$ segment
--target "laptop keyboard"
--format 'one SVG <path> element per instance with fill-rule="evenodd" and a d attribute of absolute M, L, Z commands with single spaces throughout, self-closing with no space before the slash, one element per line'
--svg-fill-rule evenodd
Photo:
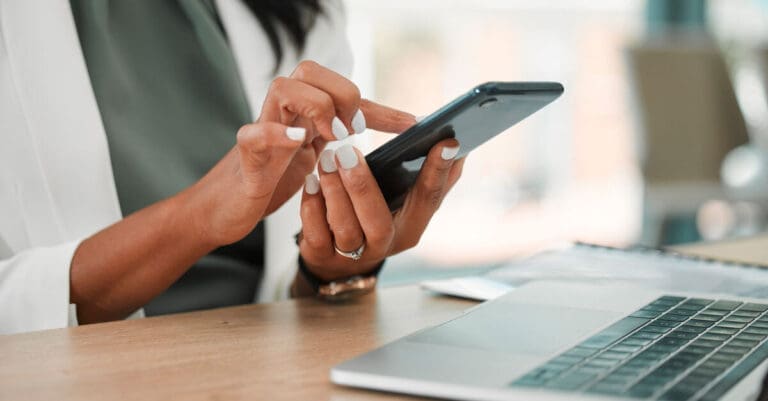
<path fill-rule="evenodd" d="M 717 400 L 768 357 L 768 304 L 667 296 L 663 296 L 514 381 L 511 385 L 643 399 L 674 400 Z"/>

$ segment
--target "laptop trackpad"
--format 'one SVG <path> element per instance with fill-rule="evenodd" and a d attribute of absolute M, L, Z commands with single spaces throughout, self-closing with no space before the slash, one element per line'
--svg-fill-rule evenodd
<path fill-rule="evenodd" d="M 409 336 L 409 341 L 461 347 L 475 348 L 498 352 L 547 356 L 565 347 L 573 345 L 581 339 L 621 317 L 622 313 L 600 310 L 514 303 L 486 304 L 463 316 L 434 328 Z"/>

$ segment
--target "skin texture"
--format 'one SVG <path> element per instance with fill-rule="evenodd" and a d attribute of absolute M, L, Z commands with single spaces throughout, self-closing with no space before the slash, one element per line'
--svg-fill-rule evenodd
<path fill-rule="evenodd" d="M 124 318 L 169 287 L 197 260 L 218 247 L 238 241 L 254 229 L 257 223 L 278 208 L 303 186 L 306 176 L 314 170 L 320 153 L 329 141 L 333 141 L 332 120 L 337 116 L 352 133 L 352 119 L 359 109 L 365 115 L 368 128 L 394 133 L 401 132 L 415 123 L 414 116 L 360 98 L 359 89 L 346 78 L 311 61 L 305 61 L 288 77 L 277 78 L 271 85 L 258 120 L 241 128 L 237 134 L 237 144 L 198 182 L 176 195 L 136 212 L 83 241 L 75 252 L 70 269 L 70 302 L 76 304 L 80 324 Z M 393 216 L 387 209 L 383 198 L 360 153 L 356 167 L 320 175 L 321 191 L 314 195 L 303 194 L 301 213 L 304 228 L 300 246 L 301 255 L 313 273 L 324 279 L 331 280 L 369 271 L 386 257 L 416 245 L 432 215 L 461 172 L 462 161 L 442 160 L 440 150 L 445 146 L 457 146 L 448 140 L 435 146 L 430 153 L 417 183 L 400 211 Z M 334 237 L 341 249 L 355 249 L 365 241 L 366 250 L 361 260 L 355 261 L 337 255 L 333 249 Z M 286 135 L 287 127 L 303 127 L 306 131 L 303 140 L 293 140 Z M 310 295 L 307 287 L 299 276 L 292 289 L 295 295 Z"/>

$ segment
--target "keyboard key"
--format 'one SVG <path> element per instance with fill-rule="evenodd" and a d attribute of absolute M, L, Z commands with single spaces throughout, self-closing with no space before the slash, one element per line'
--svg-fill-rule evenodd
<path fill-rule="evenodd" d="M 694 320 L 702 320 L 707 321 L 716 322 L 721 320 L 721 316 L 706 314 L 699 314 L 694 317 Z"/>
<path fill-rule="evenodd" d="M 742 310 L 756 311 L 759 312 L 764 312 L 768 310 L 768 304 L 748 303 L 741 307 Z"/>
<path fill-rule="evenodd" d="M 562 356 L 569 356 L 580 357 L 585 358 L 593 355 L 597 352 L 595 349 L 578 347 L 579 346 L 577 346 L 562 354 Z"/>
<path fill-rule="evenodd" d="M 687 340 L 676 338 L 671 338 L 667 336 L 658 341 L 657 344 L 667 345 L 674 346 L 676 347 L 684 344 L 687 343 Z"/>
<path fill-rule="evenodd" d="M 722 342 L 703 339 L 696 339 L 698 340 L 694 341 L 691 345 L 695 346 L 716 348 L 722 344 Z"/>
<path fill-rule="evenodd" d="M 742 357 L 741 355 L 726 353 L 717 352 L 708 358 L 708 360 L 732 364 Z"/>
<path fill-rule="evenodd" d="M 759 342 L 763 340 L 766 336 L 767 335 L 761 334 L 756 334 L 752 333 L 747 330 L 746 330 L 736 336 L 735 339 L 746 340 L 756 341 Z"/>
<path fill-rule="evenodd" d="M 710 304 L 714 301 L 709 299 L 696 298 L 692 298 L 685 301 L 684 304 L 688 304 L 695 305 L 705 306 Z"/>
<path fill-rule="evenodd" d="M 743 304 L 742 302 L 732 301 L 720 300 L 710 305 L 709 309 L 720 310 L 731 311 L 736 309 Z"/>
<path fill-rule="evenodd" d="M 591 381 L 597 378 L 596 374 L 583 373 L 579 372 L 573 372 L 565 375 L 547 383 L 546 387 L 562 390 L 575 390 L 585 385 Z"/>
<path fill-rule="evenodd" d="M 622 352 L 610 350 L 600 353 L 600 357 L 606 359 L 619 360 L 623 360 L 629 357 L 632 353 L 630 352 Z"/>
<path fill-rule="evenodd" d="M 760 312 L 744 310 L 742 309 L 736 310 L 738 311 L 733 312 L 731 316 L 748 317 L 753 319 L 757 317 L 761 314 Z"/>
<path fill-rule="evenodd" d="M 666 306 L 650 304 L 640 309 L 639 311 L 647 311 L 663 313 L 671 308 L 671 306 Z"/>
<path fill-rule="evenodd" d="M 674 313 L 668 313 L 663 315 L 660 319 L 675 322 L 681 322 L 687 320 L 690 316 L 686 315 L 682 315 Z M 653 323 L 656 324 L 660 321 L 657 321 Z"/>
<path fill-rule="evenodd" d="M 660 319 L 655 321 L 648 326 L 649 327 L 655 327 L 672 328 L 677 326 L 681 324 L 682 321 L 687 319 L 677 320 L 667 320 L 666 315 Z"/>
<path fill-rule="evenodd" d="M 675 296 L 671 296 L 667 295 L 669 296 L 663 296 L 653 302 L 669 302 L 675 304 L 676 304 L 686 299 L 683 297 Z M 698 302 L 702 302 L 707 300 L 703 300 L 691 299 L 688 301 Z"/>
<path fill-rule="evenodd" d="M 653 340 L 657 338 L 661 337 L 662 333 L 655 333 L 641 330 L 629 337 L 630 338 L 646 339 Z"/>
<path fill-rule="evenodd" d="M 707 328 L 712 326 L 716 323 L 712 321 L 703 320 L 699 320 L 693 319 L 686 323 L 686 326 L 698 327 L 702 327 Z"/>
<path fill-rule="evenodd" d="M 588 367 L 603 367 L 610 368 L 619 364 L 621 360 L 602 358 L 595 358 L 589 361 L 583 366 Z"/>
<path fill-rule="evenodd" d="M 715 334 L 708 332 L 699 337 L 699 339 L 706 340 L 721 342 L 725 342 L 730 337 L 729 335 L 719 334 Z"/>
<path fill-rule="evenodd" d="M 669 327 L 665 327 L 649 325 L 640 330 L 639 330 L 637 334 L 645 333 L 649 333 L 662 334 L 667 332 L 671 330 L 671 328 Z"/>
<path fill-rule="evenodd" d="M 706 329 L 705 327 L 695 326 L 686 324 L 676 329 L 678 331 L 684 332 L 701 333 L 705 331 Z"/>
<path fill-rule="evenodd" d="M 688 340 L 695 338 L 698 334 L 694 333 L 686 332 L 675 331 L 670 333 L 665 337 L 668 338 L 678 338 Z"/>
<path fill-rule="evenodd" d="M 728 317 L 722 322 L 727 322 L 746 323 L 750 322 L 754 319 L 753 318 L 740 316 L 734 316 L 732 315 Z"/>
<path fill-rule="evenodd" d="M 721 322 L 715 327 L 727 328 L 740 329 L 746 326 L 746 323 L 726 322 Z"/>
<path fill-rule="evenodd" d="M 695 305 L 683 303 L 672 310 L 679 311 L 689 311 L 696 312 L 702 310 L 704 307 L 700 305 Z"/>
<path fill-rule="evenodd" d="M 703 358 L 708 354 L 706 353 L 694 352 L 690 351 L 686 348 L 674 357 L 695 362 L 702 359 Z"/>
<path fill-rule="evenodd" d="M 625 352 L 633 353 L 642 349 L 642 346 L 636 345 L 626 345 L 618 344 L 610 348 L 612 351 Z"/>
<path fill-rule="evenodd" d="M 751 348 L 747 347 L 727 344 L 721 348 L 718 352 L 727 353 L 738 355 L 743 355 L 749 352 Z"/>
<path fill-rule="evenodd" d="M 578 346 L 582 347 L 602 349 L 610 345 L 650 321 L 650 319 L 633 317 L 627 317 L 613 324 L 599 333 L 588 339 Z"/>
<path fill-rule="evenodd" d="M 745 333 L 762 336 L 763 337 L 768 336 L 768 329 L 764 329 L 755 327 L 751 325 L 742 332 Z"/>
<path fill-rule="evenodd" d="M 747 340 L 743 340 L 736 337 L 728 343 L 729 345 L 734 346 L 739 346 L 749 348 L 755 348 L 759 343 L 759 341 Z"/>
<path fill-rule="evenodd" d="M 730 328 L 718 326 L 713 327 L 715 328 L 710 329 L 707 333 L 716 334 L 729 335 L 729 336 L 734 334 L 738 332 L 739 330 L 734 328 Z M 766 333 L 768 333 L 768 330 L 766 330 Z"/>
<path fill-rule="evenodd" d="M 729 312 L 727 311 L 711 309 L 704 309 L 700 314 L 706 315 L 719 316 L 723 316 L 728 315 Z"/>
<path fill-rule="evenodd" d="M 616 345 L 637 346 L 638 346 L 642 347 L 652 342 L 652 340 L 643 339 L 631 338 L 631 337 L 621 341 Z"/>
<path fill-rule="evenodd" d="M 655 318 L 660 315 L 664 311 L 650 311 L 640 310 L 636 312 L 629 316 L 635 317 L 642 318 Z"/>

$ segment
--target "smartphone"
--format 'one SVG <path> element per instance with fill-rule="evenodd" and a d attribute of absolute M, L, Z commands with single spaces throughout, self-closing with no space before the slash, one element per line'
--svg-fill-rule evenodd
<path fill-rule="evenodd" d="M 458 140 L 460 148 L 457 158 L 463 157 L 479 146 L 550 103 L 560 96 L 564 90 L 560 83 L 552 82 L 487 82 L 476 87 L 425 118 L 404 132 L 367 155 L 366 160 L 391 210 L 395 211 L 401 207 L 409 190 L 415 182 L 427 154 L 436 143 L 447 138 L 454 138 Z"/>

